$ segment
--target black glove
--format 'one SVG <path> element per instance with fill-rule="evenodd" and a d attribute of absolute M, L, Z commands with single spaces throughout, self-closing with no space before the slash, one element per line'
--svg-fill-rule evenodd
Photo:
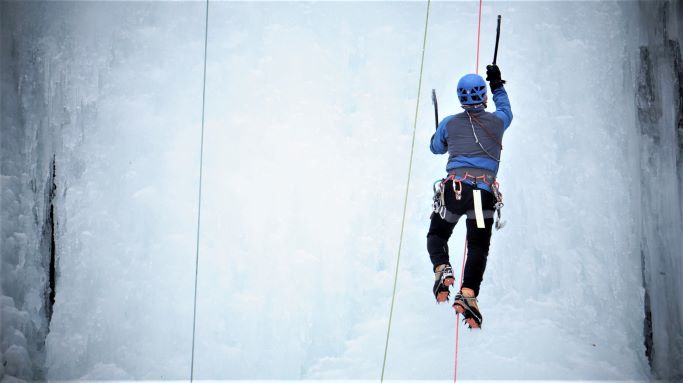
<path fill-rule="evenodd" d="M 500 70 L 497 65 L 487 65 L 487 75 L 486 80 L 490 82 L 490 87 L 492 91 L 503 86 L 507 82 L 501 79 L 501 74 Z"/>

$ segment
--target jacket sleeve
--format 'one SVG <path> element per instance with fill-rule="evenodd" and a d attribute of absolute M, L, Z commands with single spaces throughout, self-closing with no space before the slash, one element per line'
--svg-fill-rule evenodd
<path fill-rule="evenodd" d="M 493 114 L 497 117 L 503 121 L 505 131 L 509 127 L 512 121 L 513 116 L 509 99 L 507 94 L 503 86 L 501 86 L 493 91 L 493 100 L 496 106 L 496 110 Z"/>
<path fill-rule="evenodd" d="M 442 154 L 446 153 L 448 149 L 447 140 L 447 125 L 450 120 L 453 116 L 449 116 L 442 120 L 438 126 L 436 131 L 431 138 L 430 149 L 434 154 Z"/>

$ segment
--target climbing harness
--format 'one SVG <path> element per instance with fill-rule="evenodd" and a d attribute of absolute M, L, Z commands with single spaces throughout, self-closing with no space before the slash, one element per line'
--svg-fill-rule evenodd
<path fill-rule="evenodd" d="M 445 196 L 445 187 L 448 182 L 452 182 L 452 186 L 456 200 L 462 200 L 462 184 L 463 182 L 473 185 L 477 191 L 479 183 L 483 183 L 489 186 L 496 200 L 493 211 L 484 210 L 482 213 L 482 218 L 496 218 L 494 226 L 496 230 L 500 230 L 505 226 L 506 222 L 502 221 L 502 214 L 501 210 L 504 206 L 502 193 L 500 191 L 500 185 L 491 172 L 476 168 L 458 168 L 450 171 L 448 177 L 436 180 L 433 184 L 433 194 L 432 211 L 443 219 L 451 223 L 455 223 L 459 220 L 460 215 L 450 212 L 446 207 Z M 476 218 L 477 210 L 475 205 L 475 209 L 466 212 L 468 218 Z"/>

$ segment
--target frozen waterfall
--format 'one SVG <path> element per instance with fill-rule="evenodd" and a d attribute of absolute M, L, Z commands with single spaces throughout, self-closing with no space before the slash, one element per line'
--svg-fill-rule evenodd
<path fill-rule="evenodd" d="M 410 152 L 427 2 L 210 2 L 206 25 L 206 2 L 0 2 L 0 7 L 0 255 L 0 380 L 189 380 L 191 364 L 205 36 L 207 30 L 205 125 L 194 372 L 197 379 L 236 380 L 380 380 Z M 496 15 L 504 15 L 498 60 L 516 117 L 506 135 L 499 179 L 506 203 L 503 214 L 508 226 L 494 234 L 480 299 L 485 325 L 483 331 L 463 331 L 459 334 L 458 380 L 683 380 L 683 60 L 683 4 L 674 0 L 641 1 L 558 2 L 483 1 L 480 72 L 492 57 Z M 431 291 L 433 276 L 425 244 L 433 181 L 443 177 L 446 159 L 428 152 L 434 121 L 430 92 L 437 89 L 442 117 L 460 111 L 454 88 L 459 76 L 475 70 L 478 1 L 436 1 L 431 4 L 406 224 L 386 370 L 386 380 L 452 380 L 456 317 L 448 305 L 435 305 Z M 465 229 L 458 226 L 450 242 L 451 262 L 460 264 Z"/>

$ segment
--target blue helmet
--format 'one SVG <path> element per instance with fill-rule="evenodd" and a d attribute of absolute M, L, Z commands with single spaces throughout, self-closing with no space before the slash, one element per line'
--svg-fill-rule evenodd
<path fill-rule="evenodd" d="M 480 76 L 476 74 L 467 74 L 460 79 L 457 86 L 457 94 L 461 104 L 464 105 L 474 105 L 483 103 L 487 92 L 487 88 L 485 80 Z"/>

